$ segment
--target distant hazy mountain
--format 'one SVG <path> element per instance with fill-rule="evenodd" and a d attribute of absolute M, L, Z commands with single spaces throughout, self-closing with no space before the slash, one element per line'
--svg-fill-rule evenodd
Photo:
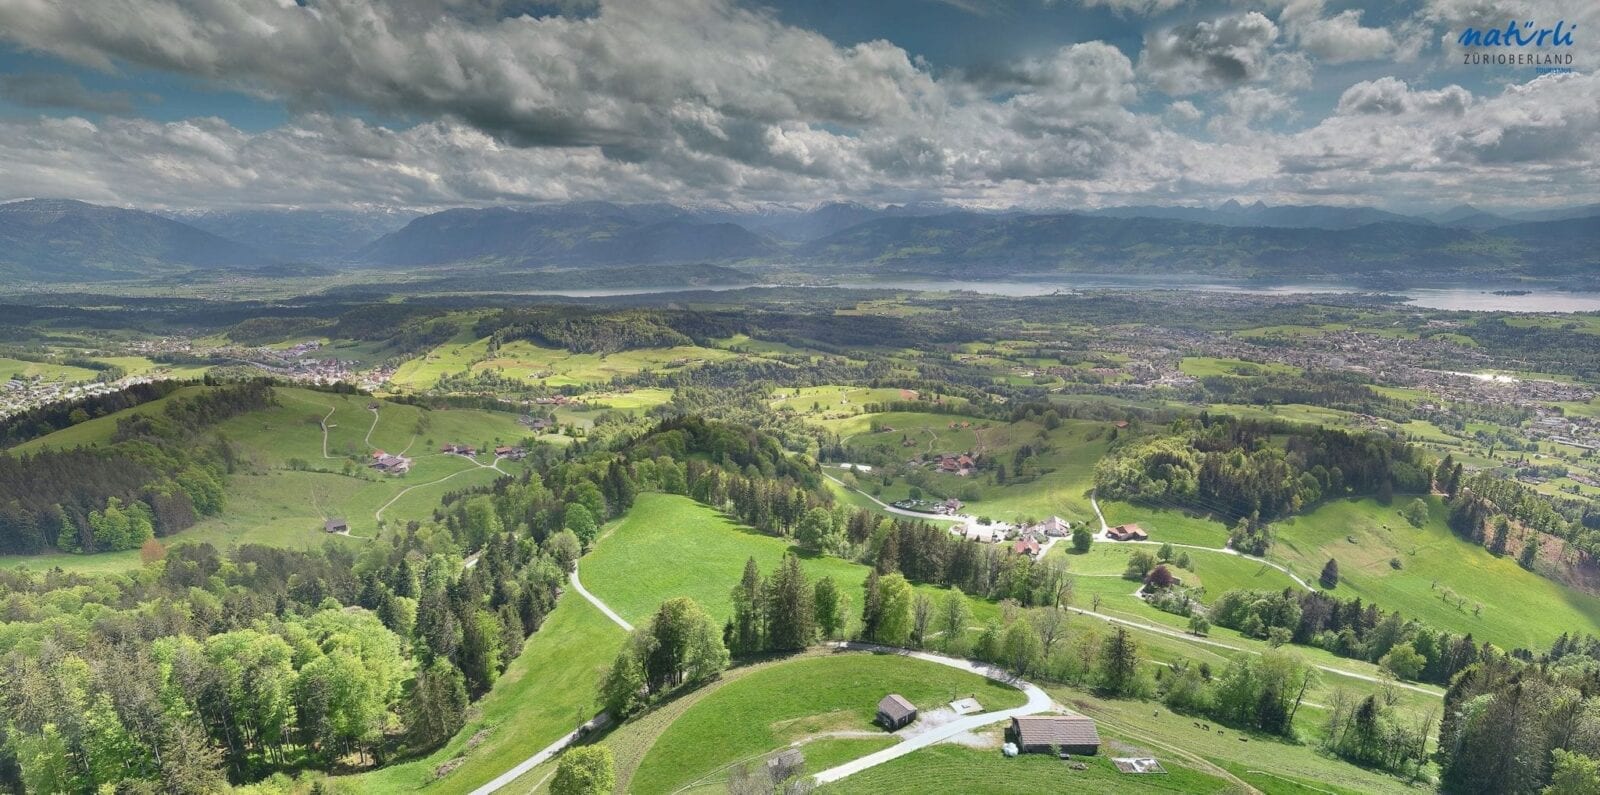
<path fill-rule="evenodd" d="M 1450 228 L 1422 223 L 1376 223 L 1350 229 L 1238 227 L 1145 217 L 1121 218 L 1075 214 L 1002 216 L 954 213 L 933 217 L 873 220 L 801 247 L 796 253 L 801 261 L 931 273 L 1022 273 L 1054 270 L 1175 272 L 1238 276 L 1323 276 L 1347 274 L 1388 274 L 1411 278 L 1427 274 L 1531 273 L 1541 265 L 1571 273 L 1600 263 L 1600 224 L 1587 219 L 1525 224 L 1489 231 Z"/>
<path fill-rule="evenodd" d="M 456 209 L 424 216 L 364 247 L 359 256 L 365 261 L 376 265 L 413 266 L 469 262 L 478 260 L 527 265 L 564 265 L 569 266 L 729 261 L 775 254 L 778 248 L 772 241 L 735 223 L 699 223 L 691 213 L 662 205 L 617 205 L 588 203 L 528 209 Z"/>
<path fill-rule="evenodd" d="M 359 250 L 383 235 L 398 230 L 418 215 L 412 212 L 395 211 L 265 210 L 241 210 L 237 211 L 205 211 L 168 213 L 170 217 L 223 238 L 238 242 L 287 261 L 323 263 L 335 263 L 353 259 Z"/>
<path fill-rule="evenodd" d="M 154 213 L 93 205 L 71 200 L 35 199 L 0 204 L 0 275 L 17 280 L 62 281 L 128 278 L 192 268 L 259 266 L 272 263 L 275 259 L 252 248 Z"/>
<path fill-rule="evenodd" d="M 1516 222 L 1556 221 L 1574 219 L 1600 217 L 1600 204 L 1542 210 L 1504 212 L 1502 215 Z"/>
<path fill-rule="evenodd" d="M 729 214 L 723 219 L 782 240 L 793 242 L 804 242 L 819 239 L 859 224 L 885 217 L 914 217 L 949 213 L 953 208 L 931 204 L 891 205 L 881 208 L 856 203 L 836 202 L 822 205 L 809 210 L 783 209 L 741 214 Z"/>
<path fill-rule="evenodd" d="M 1468 204 L 1463 204 L 1446 211 L 1429 216 L 1429 220 L 1443 226 L 1466 229 L 1489 229 L 1517 222 L 1510 218 L 1485 211 Z"/>
<path fill-rule="evenodd" d="M 1270 227 L 1348 229 L 1375 223 L 1395 222 L 1426 224 L 1422 219 L 1366 207 L 1348 207 L 1315 205 L 1299 206 L 1294 205 L 1270 206 L 1260 202 L 1245 207 L 1234 199 L 1215 208 L 1174 206 L 1134 206 L 1107 208 L 1095 211 L 1091 214 L 1121 218 L 1152 218 L 1184 221 L 1234 227 Z"/>
<path fill-rule="evenodd" d="M 957 274 L 972 277 L 1058 270 L 1129 271 L 1271 277 L 1375 275 L 1397 278 L 1579 274 L 1600 265 L 1600 214 L 1522 221 L 1464 205 L 1425 219 L 1366 208 L 1312 206 L 1124 207 L 1085 213 L 975 212 L 925 205 L 877 208 L 845 203 L 744 213 L 649 204 L 578 203 L 520 208 L 458 209 L 424 215 L 393 229 L 404 216 L 358 213 L 278 212 L 201 213 L 183 217 L 212 231 L 161 215 L 60 200 L 31 200 L 0 205 L 0 279 L 62 281 L 169 275 L 200 267 L 249 267 L 312 263 L 382 267 L 493 265 L 498 271 L 775 263 L 789 267 Z M 288 279 L 310 272 L 278 268 L 258 272 Z M 1538 212 L 1541 217 L 1600 209 L 1592 207 Z M 384 228 L 392 229 L 363 246 L 360 240 Z"/>

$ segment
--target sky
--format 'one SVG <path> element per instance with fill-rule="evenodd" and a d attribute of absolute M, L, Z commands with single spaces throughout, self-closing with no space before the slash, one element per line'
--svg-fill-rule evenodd
<path fill-rule="evenodd" d="M 584 200 L 659 202 L 744 209 L 851 201 L 870 204 L 940 202 L 977 208 L 1076 209 L 1128 205 L 1212 205 L 1225 201 L 1376 206 L 1401 211 L 1441 210 L 1465 203 L 1494 210 L 1600 202 L 1600 2 L 1593 0 L 1412 0 L 1408 2 L 1129 0 L 791 0 L 769 4 L 723 0 L 100 0 L 0 0 L 0 200 L 47 196 L 145 208 L 438 208 Z M 1462 47 L 1463 31 L 1504 30 L 1512 22 L 1526 38 L 1559 22 L 1570 41 Z"/>

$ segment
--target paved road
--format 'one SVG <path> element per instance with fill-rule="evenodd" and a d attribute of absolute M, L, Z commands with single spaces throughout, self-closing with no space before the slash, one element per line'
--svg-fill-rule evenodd
<path fill-rule="evenodd" d="M 580 738 L 594 731 L 608 727 L 612 721 L 605 711 L 596 716 L 494 779 L 473 791 L 471 795 L 489 795 L 508 785 L 532 769 L 549 760 Z M 569 578 L 574 590 L 624 630 L 631 633 L 634 628 L 607 605 L 585 589 L 582 585 L 575 567 Z M 477 558 L 475 554 L 467 565 L 475 565 Z"/>
<path fill-rule="evenodd" d="M 606 728 L 611 722 L 608 714 L 602 712 L 573 731 L 539 752 L 529 757 L 496 778 L 472 791 L 471 795 L 489 795 L 507 786 L 530 770 L 549 760 L 580 737 L 594 731 Z"/>
<path fill-rule="evenodd" d="M 584 588 L 579 578 L 576 564 L 570 576 L 571 585 L 581 596 L 597 608 L 611 620 L 625 631 L 630 633 L 634 630 L 633 626 L 621 617 L 606 604 Z"/>
<path fill-rule="evenodd" d="M 964 670 L 1019 687 L 1029 698 L 1021 707 L 966 716 L 906 739 L 893 746 L 818 773 L 815 778 L 818 783 L 830 783 L 964 733 L 1016 717 L 1036 714 L 1052 710 L 1055 706 L 1049 695 L 1034 684 L 1014 678 L 1006 671 L 983 663 L 924 652 L 918 652 L 863 643 L 845 642 L 834 646 L 843 650 L 895 653 Z"/>

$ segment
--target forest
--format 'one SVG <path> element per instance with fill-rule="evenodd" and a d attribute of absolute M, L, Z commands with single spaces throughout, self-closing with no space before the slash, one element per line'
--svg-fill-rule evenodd
<path fill-rule="evenodd" d="M 275 399 L 270 385 L 262 379 L 217 387 L 193 396 L 169 400 L 161 411 L 121 417 L 108 445 L 0 455 L 0 552 L 31 554 L 54 548 L 74 552 L 132 549 L 153 537 L 170 535 L 193 525 L 198 517 L 215 514 L 223 508 L 227 476 L 234 469 L 234 454 L 226 439 L 205 436 L 205 430 L 224 419 L 271 405 Z"/>
<path fill-rule="evenodd" d="M 1149 502 L 1216 514 L 1229 520 L 1268 521 L 1295 514 L 1322 500 L 1343 496 L 1375 496 L 1385 501 L 1397 493 L 1420 493 L 1429 489 L 1431 473 L 1418 448 L 1387 436 L 1284 423 L 1269 423 L 1201 413 L 1197 419 L 1178 419 L 1161 433 L 1121 442 L 1095 469 L 1095 486 L 1102 496 L 1136 502 Z"/>

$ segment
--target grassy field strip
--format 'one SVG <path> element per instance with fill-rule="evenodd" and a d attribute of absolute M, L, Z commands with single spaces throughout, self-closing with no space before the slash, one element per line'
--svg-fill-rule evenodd
<path fill-rule="evenodd" d="M 1154 546 L 1159 547 L 1166 543 L 1174 548 L 1212 552 L 1231 555 L 1275 569 L 1286 575 L 1299 586 L 1308 591 L 1315 591 L 1319 589 L 1301 578 L 1286 566 L 1278 564 L 1264 558 L 1242 554 L 1230 547 L 1219 548 L 1183 543 L 1148 541 L 1127 541 L 1119 542 L 1106 539 L 1100 539 L 1106 543 L 1115 543 Z"/>
<path fill-rule="evenodd" d="M 611 717 L 604 711 L 539 752 L 529 757 L 483 786 L 473 791 L 472 795 L 488 795 L 510 784 L 529 771 L 551 758 L 580 737 L 610 725 Z M 574 590 L 627 633 L 632 633 L 634 628 L 607 605 L 584 588 L 575 567 L 569 578 Z"/>
<path fill-rule="evenodd" d="M 1067 610 L 1078 614 L 1192 643 L 1216 647 L 1249 654 L 1261 654 L 1257 650 L 1236 646 L 1216 640 L 1194 636 L 1183 631 L 1130 619 L 1109 616 L 1080 608 L 1068 606 Z M 1387 683 L 1397 687 L 1439 698 L 1443 698 L 1443 690 L 1394 680 L 1389 680 L 1320 663 L 1310 662 L 1309 664 L 1323 671 L 1381 685 Z"/>
<path fill-rule="evenodd" d="M 306 399 L 290 392 L 280 392 L 285 396 L 300 403 L 328 409 L 328 413 L 322 417 L 319 423 L 322 435 L 322 446 L 321 450 L 323 459 L 333 459 L 336 457 L 328 454 L 328 446 L 329 426 L 326 421 L 337 411 L 337 406 L 331 406 Z"/>

